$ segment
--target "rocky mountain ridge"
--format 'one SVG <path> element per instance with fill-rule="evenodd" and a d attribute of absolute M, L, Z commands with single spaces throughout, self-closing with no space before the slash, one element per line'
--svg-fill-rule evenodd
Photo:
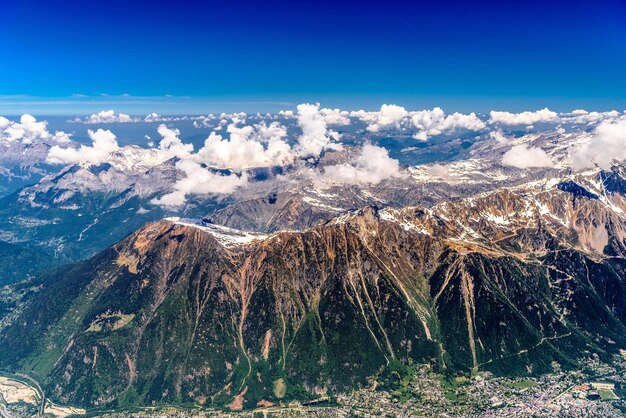
<path fill-rule="evenodd" d="M 269 234 L 247 233 L 216 225 L 171 219 L 149 224 L 93 258 L 34 280 L 31 298 L 0 331 L 0 342 L 10 353 L 0 361 L 3 367 L 31 371 L 45 377 L 45 386 L 61 401 L 93 406 L 184 402 L 225 405 L 235 409 L 292 397 L 299 398 L 337 392 L 363 385 L 394 363 L 426 362 L 443 371 L 466 372 L 486 370 L 499 374 L 529 374 L 545 372 L 555 367 L 575 367 L 578 359 L 592 352 L 605 357 L 626 346 L 626 221 L 623 171 L 596 171 L 509 188 L 423 208 L 364 208 L 299 231 L 279 231 Z"/>

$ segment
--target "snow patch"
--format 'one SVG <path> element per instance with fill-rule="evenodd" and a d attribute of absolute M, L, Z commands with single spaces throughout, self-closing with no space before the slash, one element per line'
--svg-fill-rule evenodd
<path fill-rule="evenodd" d="M 269 235 L 253 232 L 239 230 L 215 224 L 210 224 L 206 223 L 200 224 L 190 219 L 175 217 L 169 217 L 164 219 L 179 225 L 193 227 L 209 233 L 219 242 L 226 247 L 235 247 L 245 245 L 256 241 L 260 241 L 268 238 Z"/>

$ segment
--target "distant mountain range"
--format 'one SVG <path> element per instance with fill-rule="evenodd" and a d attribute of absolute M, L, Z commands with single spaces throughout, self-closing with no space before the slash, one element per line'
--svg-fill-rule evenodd
<path fill-rule="evenodd" d="M 49 165 L 23 180 L 35 183 L 20 188 L 0 199 L 0 240 L 34 248 L 61 261 L 76 261 L 89 257 L 150 221 L 154 221 L 167 216 L 181 216 L 199 218 L 239 229 L 272 232 L 284 229 L 302 229 L 326 221 L 347 211 L 359 209 L 367 205 L 403 207 L 416 205 L 428 207 L 448 199 L 456 199 L 505 186 L 511 186 L 547 176 L 564 175 L 570 171 L 566 166 L 528 170 L 504 166 L 500 162 L 501 156 L 510 146 L 491 140 L 478 142 L 465 153 L 467 158 L 450 162 L 402 167 L 401 176 L 385 180 L 377 184 L 340 184 L 319 186 L 308 175 L 309 169 L 347 163 L 357 151 L 359 147 L 346 147 L 342 152 L 328 152 L 308 165 L 291 167 L 253 168 L 246 170 L 250 181 L 247 186 L 228 195 L 199 195 L 190 197 L 183 207 L 170 208 L 154 204 L 154 199 L 169 193 L 181 174 L 176 168 L 176 157 L 164 161 L 157 151 L 130 146 L 111 154 L 105 163 L 78 163 L 54 170 Z M 518 141 L 543 146 L 557 162 L 567 157 L 568 144 L 576 144 L 586 137 L 584 132 L 560 140 L 556 148 L 553 135 L 547 134 L 529 135 Z M 42 155 L 33 160 L 33 167 L 41 167 Z"/>

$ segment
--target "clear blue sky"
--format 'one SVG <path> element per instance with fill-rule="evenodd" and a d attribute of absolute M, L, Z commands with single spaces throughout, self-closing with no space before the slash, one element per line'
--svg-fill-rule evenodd
<path fill-rule="evenodd" d="M 139 113 L 156 110 L 166 114 L 239 107 L 245 110 L 271 110 L 305 100 L 322 101 L 323 105 L 372 108 L 387 102 L 426 107 L 442 104 L 450 108 L 475 109 L 536 107 L 545 104 L 557 108 L 626 108 L 626 0 L 542 2 L 532 0 L 523 2 L 439 1 L 418 2 L 388 1 L 332 2 L 328 1 L 246 2 L 235 0 L 213 1 L 78 1 L 0 0 L 0 96 L 24 96 L 0 98 L 0 112 L 33 108 L 56 112 L 114 108 Z"/>

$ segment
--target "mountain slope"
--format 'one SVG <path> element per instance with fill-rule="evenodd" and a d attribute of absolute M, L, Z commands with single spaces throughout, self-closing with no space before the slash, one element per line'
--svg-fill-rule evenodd
<path fill-rule="evenodd" d="M 58 400 L 85 405 L 112 405 L 184 402 L 252 407 L 258 402 L 340 391 L 366 384 L 367 379 L 395 362 L 427 362 L 444 371 L 488 370 L 502 375 L 548 372 L 556 361 L 563 367 L 573 367 L 579 358 L 592 352 L 604 357 L 626 346 L 626 226 L 620 192 L 597 191 L 594 197 L 550 181 L 516 190 L 504 190 L 426 209 L 364 209 L 301 232 L 280 232 L 269 236 L 242 233 L 214 225 L 201 226 L 178 220 L 165 220 L 150 224 L 89 260 L 50 274 L 21 313 L 0 331 L 0 344 L 8 349 L 0 361 L 1 367 L 32 371 L 45 377 L 44 384 Z M 578 186 L 591 190 L 596 177 L 574 178 Z"/>
<path fill-rule="evenodd" d="M 35 274 L 44 269 L 54 266 L 56 262 L 52 257 L 44 253 L 14 244 L 0 241 L 0 287 L 20 280 L 30 275 Z"/>

